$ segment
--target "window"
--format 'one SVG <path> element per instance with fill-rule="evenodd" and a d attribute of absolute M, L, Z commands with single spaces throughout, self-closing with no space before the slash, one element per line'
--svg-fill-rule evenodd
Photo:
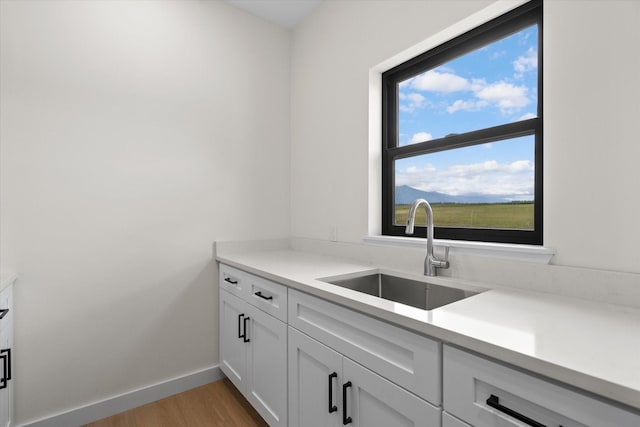
<path fill-rule="evenodd" d="M 383 73 L 382 222 L 384 235 L 403 235 L 410 203 L 417 198 L 424 198 L 431 204 L 434 212 L 435 238 L 542 245 L 542 2 L 535 0 Z M 420 209 L 416 224 L 425 225 L 424 213 Z"/>

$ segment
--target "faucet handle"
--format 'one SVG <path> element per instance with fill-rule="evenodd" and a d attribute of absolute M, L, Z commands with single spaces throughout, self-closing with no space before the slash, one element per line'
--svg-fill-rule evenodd
<path fill-rule="evenodd" d="M 445 246 L 444 254 L 444 258 L 443 260 L 437 259 L 433 259 L 433 263 L 436 268 L 439 268 L 448 269 L 450 265 L 448 260 L 449 256 L 449 251 L 450 247 L 449 246 Z"/>

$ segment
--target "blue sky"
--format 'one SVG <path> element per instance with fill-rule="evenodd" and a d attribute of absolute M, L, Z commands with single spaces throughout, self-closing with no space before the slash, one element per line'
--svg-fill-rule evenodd
<path fill-rule="evenodd" d="M 401 146 L 442 137 L 450 133 L 461 133 L 537 116 L 537 26 L 532 26 L 517 33 L 400 83 L 399 94 L 399 142 Z M 518 199 L 533 199 L 533 168 L 534 162 L 533 137 L 520 138 L 396 161 L 396 185 L 407 185 L 427 191 L 438 191 L 450 194 L 499 194 Z"/>

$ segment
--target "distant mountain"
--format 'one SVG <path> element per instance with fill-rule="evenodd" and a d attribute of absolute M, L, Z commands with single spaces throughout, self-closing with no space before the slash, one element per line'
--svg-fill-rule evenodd
<path fill-rule="evenodd" d="M 424 191 L 405 185 L 396 187 L 395 192 L 395 204 L 411 204 L 415 200 L 421 198 L 426 200 L 430 203 L 460 203 L 457 197 L 438 192 L 430 192 Z"/>
<path fill-rule="evenodd" d="M 518 199 L 517 197 L 484 195 L 470 195 L 456 196 L 438 192 L 432 192 L 424 191 L 405 185 L 395 187 L 395 204 L 411 204 L 416 199 L 421 198 L 427 200 L 430 204 L 447 203 L 501 203 L 510 202 Z"/>

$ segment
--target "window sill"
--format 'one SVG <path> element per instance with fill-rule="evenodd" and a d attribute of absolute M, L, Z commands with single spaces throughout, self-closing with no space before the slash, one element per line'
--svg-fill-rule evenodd
<path fill-rule="evenodd" d="M 453 253 L 490 257 L 544 264 L 548 264 L 555 254 L 555 249 L 541 246 L 508 244 L 462 241 L 434 239 L 434 247 L 450 247 Z M 426 238 L 387 236 L 379 236 L 367 236 L 363 238 L 364 242 L 368 244 L 381 245 L 391 247 L 414 248 L 425 248 L 426 242 Z"/>

